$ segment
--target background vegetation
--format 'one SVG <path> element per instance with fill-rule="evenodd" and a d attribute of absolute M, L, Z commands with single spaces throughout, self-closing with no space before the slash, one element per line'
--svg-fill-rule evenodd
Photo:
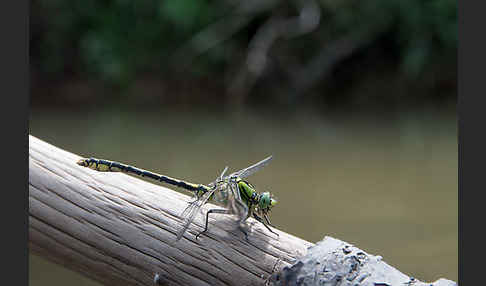
<path fill-rule="evenodd" d="M 197 103 L 253 107 L 263 104 L 280 105 L 293 108 L 301 104 L 320 104 L 322 108 L 335 108 L 337 104 L 369 103 L 373 105 L 380 103 L 396 104 L 450 100 L 455 100 L 456 75 L 457 25 L 456 1 L 442 0 L 315 1 L 311 0 L 287 1 L 263 0 L 237 1 L 177 0 L 155 1 L 98 0 L 72 1 L 33 1 L 31 7 L 31 58 L 33 89 L 44 95 L 33 98 L 35 104 L 48 100 L 66 103 L 111 103 L 115 100 L 125 99 L 129 102 L 193 104 Z M 76 89 L 81 85 L 91 92 L 80 97 L 66 95 L 66 90 Z M 60 81 L 64 88 L 59 90 Z"/>

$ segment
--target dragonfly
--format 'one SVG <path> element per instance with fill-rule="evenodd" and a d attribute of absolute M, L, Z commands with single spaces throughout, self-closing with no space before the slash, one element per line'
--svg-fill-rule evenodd
<path fill-rule="evenodd" d="M 244 179 L 258 171 L 269 163 L 274 157 L 270 156 L 250 166 L 225 176 L 229 167 L 225 167 L 221 174 L 212 182 L 206 185 L 193 183 L 163 175 L 118 162 L 108 160 L 92 158 L 83 158 L 77 161 L 78 165 L 92 169 L 101 172 L 122 172 L 148 178 L 175 186 L 191 192 L 195 198 L 191 201 L 181 214 L 183 221 L 183 225 L 177 234 L 176 241 L 180 240 L 191 224 L 203 205 L 210 201 L 223 205 L 223 208 L 217 209 L 211 209 L 206 212 L 204 230 L 200 232 L 196 235 L 196 240 L 202 234 L 208 231 L 209 214 L 237 215 L 237 227 L 244 235 L 247 240 L 249 235 L 245 229 L 245 223 L 248 218 L 252 217 L 262 224 L 272 233 L 278 236 L 269 226 L 275 227 L 271 224 L 269 217 L 269 212 L 278 202 L 270 192 L 257 192 L 255 187 L 250 183 Z"/>

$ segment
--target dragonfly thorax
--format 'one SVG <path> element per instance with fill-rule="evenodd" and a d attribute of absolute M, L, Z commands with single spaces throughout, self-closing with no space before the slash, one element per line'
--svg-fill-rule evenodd
<path fill-rule="evenodd" d="M 239 179 L 237 183 L 241 198 L 249 207 L 253 207 L 251 206 L 257 207 L 259 211 L 264 213 L 268 212 L 271 208 L 277 204 L 277 200 L 273 198 L 269 192 L 258 193 L 255 189 L 249 182 Z"/>

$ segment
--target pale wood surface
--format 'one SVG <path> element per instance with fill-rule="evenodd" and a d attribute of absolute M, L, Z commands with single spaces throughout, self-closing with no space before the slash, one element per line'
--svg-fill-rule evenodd
<path fill-rule="evenodd" d="M 210 220 L 209 232 L 196 240 L 194 235 L 203 229 L 204 215 L 199 215 L 181 240 L 175 243 L 176 233 L 181 224 L 179 215 L 187 205 L 190 197 L 160 186 L 120 173 L 102 173 L 78 166 L 75 162 L 81 157 L 65 151 L 29 135 L 29 247 L 32 252 L 107 285 L 154 285 L 154 275 L 158 273 L 163 285 L 263 285 L 279 258 L 279 269 L 306 254 L 311 243 L 286 233 L 276 230 L 280 234 L 278 238 L 253 219 L 249 219 L 251 230 L 248 242 L 241 233 L 235 230 L 232 217 L 222 216 Z M 215 205 L 203 206 L 203 212 Z"/>

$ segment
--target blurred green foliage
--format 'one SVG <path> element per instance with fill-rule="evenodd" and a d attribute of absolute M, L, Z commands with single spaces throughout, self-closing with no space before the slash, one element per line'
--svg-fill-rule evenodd
<path fill-rule="evenodd" d="M 405 1 L 395 0 L 365 1 L 351 1 L 347 0 L 334 5 L 334 18 L 330 21 L 331 29 L 340 34 L 349 32 L 363 25 L 380 25 L 384 33 L 394 45 L 393 50 L 399 60 L 403 72 L 413 74 L 419 74 L 426 65 L 434 63 L 435 56 L 452 55 L 457 51 L 457 1 L 445 0 L 417 0 Z"/>
<path fill-rule="evenodd" d="M 304 1 L 245 1 L 167 0 L 161 1 L 95 0 L 73 1 L 47 0 L 31 2 L 30 45 L 31 66 L 45 78 L 61 79 L 67 76 L 96 79 L 106 83 L 127 87 L 137 77 L 147 74 L 166 75 L 178 70 L 176 52 L 201 31 L 217 21 L 245 16 L 246 22 L 223 40 L 198 54 L 198 47 L 193 45 L 191 49 L 185 50 L 189 59 L 194 52 L 194 58 L 182 74 L 209 78 L 216 81 L 244 65 L 250 42 L 273 16 L 296 17 Z M 354 70 L 360 75 L 375 72 L 374 62 L 386 62 L 389 71 L 397 76 L 420 82 L 428 79 L 422 76 L 433 68 L 435 81 L 444 78 L 455 81 L 455 76 L 440 76 L 444 70 L 456 70 L 457 31 L 457 2 L 452 0 L 389 0 L 367 1 L 350 0 L 340 1 L 320 0 L 315 7 L 320 10 L 320 22 L 316 29 L 300 36 L 278 39 L 268 52 L 274 66 L 257 83 L 269 94 L 277 91 L 270 88 L 283 82 L 278 70 L 293 70 L 295 66 L 304 66 L 315 61 L 320 52 L 329 44 L 346 36 L 355 42 L 355 50 L 344 57 L 338 58 L 332 69 Z M 316 80 L 317 90 L 329 80 L 324 72 Z M 266 3 L 262 9 L 251 9 L 259 3 Z M 351 79 L 344 78 L 348 86 Z M 283 75 L 284 82 L 288 74 Z"/>
<path fill-rule="evenodd" d="M 68 70 L 91 75 L 110 81 L 121 82 L 133 77 L 137 72 L 163 70 L 166 62 L 172 51 L 199 28 L 209 23 L 211 16 L 218 9 L 211 9 L 207 1 L 197 0 L 142 1 L 138 2 L 121 0 L 111 1 L 88 0 L 84 1 L 55 1 L 34 1 L 31 6 L 31 41 L 31 59 L 43 72 L 53 74 L 61 74 Z"/>

